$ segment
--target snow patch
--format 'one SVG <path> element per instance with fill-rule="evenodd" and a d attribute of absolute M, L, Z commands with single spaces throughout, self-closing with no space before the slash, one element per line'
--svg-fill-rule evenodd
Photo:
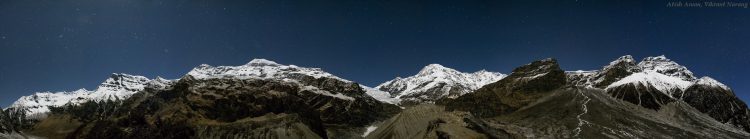
<path fill-rule="evenodd" d="M 368 95 L 374 98 L 379 101 L 391 104 L 399 104 L 401 100 L 400 99 L 391 97 L 390 93 L 383 91 L 377 90 L 377 89 L 362 85 L 359 86 L 362 88 L 363 88 L 367 95 Z"/>
<path fill-rule="evenodd" d="M 371 125 L 367 127 L 365 132 L 363 133 L 362 137 L 366 137 L 368 135 L 372 132 L 376 130 L 378 127 L 373 125 Z"/>
<path fill-rule="evenodd" d="M 299 89 L 303 90 L 307 90 L 314 93 L 323 95 L 330 96 L 336 98 L 350 101 L 354 101 L 355 99 L 355 98 L 338 93 L 334 94 L 328 91 L 320 89 L 316 87 L 312 86 L 303 86 Z"/>

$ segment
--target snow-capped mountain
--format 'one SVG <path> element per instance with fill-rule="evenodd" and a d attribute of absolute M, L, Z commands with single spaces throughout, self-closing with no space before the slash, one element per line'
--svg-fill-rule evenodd
<path fill-rule="evenodd" d="M 398 77 L 392 80 L 383 83 L 374 88 L 375 89 L 388 92 L 390 96 L 389 99 L 411 104 L 424 102 L 431 103 L 442 98 L 454 98 L 471 92 L 487 84 L 495 82 L 507 76 L 507 75 L 495 72 L 491 72 L 483 70 L 472 73 L 465 73 L 437 64 L 429 64 L 419 71 L 419 73 L 413 76 L 402 78 Z"/>
<path fill-rule="evenodd" d="M 30 112 L 29 115 L 41 114 L 49 112 L 49 106 L 61 106 L 68 103 L 77 104 L 92 100 L 95 101 L 125 99 L 129 97 L 133 94 L 144 89 L 147 84 L 154 84 L 156 80 L 151 80 L 145 77 L 141 76 L 118 73 L 113 73 L 109 78 L 99 85 L 97 89 L 91 91 L 84 89 L 68 92 L 39 92 L 29 96 L 23 96 L 13 103 L 10 107 L 22 107 L 29 108 Z M 171 82 L 171 81 L 164 79 L 159 79 L 158 82 Z"/>
<path fill-rule="evenodd" d="M 607 65 L 600 70 L 590 71 L 572 71 L 566 72 L 568 80 L 573 85 L 584 87 L 604 89 L 610 96 L 647 108 L 657 110 L 664 106 L 672 103 L 678 101 L 684 102 L 700 111 L 709 115 L 720 122 L 725 123 L 750 131 L 750 114 L 746 105 L 736 97 L 733 91 L 728 87 L 722 83 L 710 77 L 706 76 L 698 78 L 689 70 L 676 62 L 669 59 L 663 55 L 652 57 L 647 57 L 636 64 L 632 57 L 627 55 L 619 58 Z"/>
<path fill-rule="evenodd" d="M 170 80 L 159 77 L 152 80 L 142 76 L 133 75 L 118 73 L 114 73 L 94 90 L 88 90 L 84 89 L 68 92 L 41 92 L 28 96 L 23 96 L 13 103 L 10 107 L 22 107 L 29 108 L 31 115 L 49 112 L 49 106 L 61 106 L 68 103 L 77 104 L 92 100 L 96 101 L 122 99 L 127 99 L 132 95 L 147 88 L 161 90 L 170 89 L 178 80 Z M 353 82 L 337 77 L 318 68 L 310 68 L 300 67 L 293 65 L 282 65 L 272 61 L 264 59 L 255 59 L 244 65 L 238 66 L 219 66 L 215 67 L 205 64 L 200 65 L 189 72 L 186 76 L 190 76 L 196 79 L 230 78 L 245 79 L 274 79 L 298 83 L 306 77 L 320 78 L 325 77 L 349 83 Z M 376 96 L 386 93 L 381 91 L 364 86 L 362 86 L 367 93 Z M 303 85 L 301 90 L 307 90 L 314 93 L 327 92 L 308 85 Z M 327 95 L 350 100 L 351 97 L 330 93 Z M 390 103 L 396 103 L 393 99 L 378 97 L 383 99 L 379 101 Z"/>
<path fill-rule="evenodd" d="M 605 76 L 615 76 L 612 74 L 605 74 L 613 71 L 614 68 L 626 69 L 624 71 L 620 71 L 618 76 L 623 78 L 614 78 L 615 81 L 602 88 L 608 89 L 630 84 L 632 85 L 648 87 L 652 87 L 656 89 L 660 92 L 664 93 L 671 97 L 679 95 L 692 85 L 698 83 L 719 86 L 728 90 L 728 87 L 717 81 L 709 77 L 702 77 L 701 79 L 697 79 L 692 72 L 685 67 L 667 58 L 663 55 L 652 57 L 646 57 L 636 65 L 633 64 L 632 56 L 626 55 L 612 62 L 597 73 L 599 74 L 599 78 L 594 77 L 593 82 L 588 84 L 594 84 L 603 83 L 600 81 L 608 79 Z M 618 64 L 620 63 L 628 63 L 626 64 Z"/>
<path fill-rule="evenodd" d="M 93 91 L 82 89 L 70 92 L 44 92 L 20 98 L 14 106 L 32 108 L 32 114 L 49 111 L 48 107 L 79 103 L 92 100 L 129 99 L 126 103 L 117 104 L 117 111 L 91 111 L 93 118 L 81 118 L 80 112 L 64 112 L 67 116 L 40 117 L 41 122 L 31 131 L 66 131 L 51 133 L 39 133 L 42 137 L 68 136 L 94 138 L 139 138 L 172 134 L 177 138 L 219 138 L 229 136 L 241 138 L 261 138 L 267 136 L 290 138 L 435 138 L 443 137 L 456 138 L 655 138 L 750 138 L 750 111 L 729 87 L 709 77 L 697 78 L 686 68 L 662 56 L 646 58 L 638 63 L 630 56 L 623 56 L 611 62 L 600 70 L 586 71 L 563 71 L 557 61 L 551 58 L 535 61 L 516 68 L 508 75 L 485 71 L 465 73 L 436 64 L 430 64 L 411 77 L 397 78 L 372 88 L 343 79 L 319 69 L 284 65 L 264 59 L 255 59 L 246 64 L 238 66 L 218 66 L 200 65 L 178 80 L 169 80 L 158 77 L 154 79 L 124 74 L 114 74 Z M 61 121 L 79 121 L 92 119 L 97 122 L 83 121 L 76 125 Z M 184 121 L 210 121 L 206 122 L 188 122 Z"/>
<path fill-rule="evenodd" d="M 682 81 L 692 82 L 696 80 L 696 78 L 692 72 L 685 67 L 665 57 L 664 55 L 652 57 L 647 57 L 636 64 L 632 56 L 628 55 L 625 55 L 611 62 L 600 70 L 588 71 L 566 71 L 567 75 L 571 83 L 578 86 L 600 88 L 608 88 L 613 87 L 613 83 L 618 82 L 615 86 L 624 84 L 628 82 L 653 83 L 660 83 L 653 81 L 660 80 L 664 80 L 665 82 Z M 687 86 L 682 87 L 682 92 L 690 83 L 686 84 Z M 656 88 L 663 88 L 662 85 Z M 635 76 L 629 78 L 627 76 Z M 628 78 L 628 81 L 623 79 Z M 652 80 L 650 82 L 646 80 Z"/>

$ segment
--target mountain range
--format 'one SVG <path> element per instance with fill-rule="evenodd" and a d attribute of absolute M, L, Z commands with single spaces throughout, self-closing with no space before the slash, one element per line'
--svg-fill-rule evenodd
<path fill-rule="evenodd" d="M 561 69 L 556 60 L 551 58 L 535 61 L 514 69 L 510 75 L 483 70 L 470 73 L 462 72 L 436 64 L 429 64 L 413 76 L 396 78 L 371 88 L 336 76 L 321 69 L 284 65 L 265 59 L 255 59 L 244 65 L 236 66 L 212 66 L 204 64 L 194 68 L 181 78 L 170 80 L 161 78 L 151 79 L 142 76 L 114 73 L 93 91 L 84 89 L 68 92 L 41 92 L 20 98 L 9 107 L 29 109 L 28 117 L 40 120 L 35 126 L 24 133 L 36 137 L 59 138 L 746 138 L 750 137 L 750 112 L 744 102 L 737 98 L 731 88 L 709 77 L 697 77 L 685 67 L 663 56 L 647 57 L 638 62 L 631 56 L 627 55 L 618 58 L 598 70 L 586 71 L 566 71 Z M 89 102 L 112 101 L 120 102 L 107 113 L 96 116 L 95 120 L 77 118 L 73 112 L 51 112 L 50 108 L 84 106 Z"/>

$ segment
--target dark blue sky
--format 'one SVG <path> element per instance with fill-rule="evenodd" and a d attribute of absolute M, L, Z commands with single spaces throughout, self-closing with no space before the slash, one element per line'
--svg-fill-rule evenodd
<path fill-rule="evenodd" d="M 565 70 L 586 70 L 597 69 L 619 56 L 630 54 L 638 58 L 663 54 L 687 67 L 699 76 L 710 76 L 727 84 L 744 100 L 750 100 L 750 76 L 747 71 L 750 66 L 750 25 L 750 8 L 684 8 L 666 7 L 666 2 L 657 0 L 639 1 L 632 0 L 603 2 L 599 0 L 533 1 L 359 1 L 246 1 L 72 0 L 0 0 L 0 98 L 0 106 L 7 106 L 21 96 L 40 91 L 68 91 L 80 88 L 93 89 L 112 73 L 127 73 L 152 77 L 178 78 L 202 62 L 212 65 L 241 65 L 254 58 L 266 58 L 280 63 L 311 67 L 319 67 L 338 76 L 372 86 L 395 77 L 412 75 L 428 63 L 438 63 L 463 71 L 487 70 L 508 73 L 514 68 L 533 60 L 551 57 L 557 58 Z"/>

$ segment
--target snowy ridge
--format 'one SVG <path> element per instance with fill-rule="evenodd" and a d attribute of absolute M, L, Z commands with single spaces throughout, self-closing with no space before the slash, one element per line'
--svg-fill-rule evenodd
<path fill-rule="evenodd" d="M 293 78 L 294 76 L 301 75 L 311 76 L 315 78 L 327 77 L 336 79 L 347 82 L 352 82 L 347 80 L 337 77 L 318 68 L 306 68 L 293 65 L 282 65 L 272 61 L 264 59 L 254 59 L 245 65 L 237 66 L 221 66 L 215 67 L 205 64 L 199 66 L 190 71 L 187 75 L 191 76 L 197 79 L 226 78 L 230 78 L 247 79 L 251 78 L 256 79 L 280 79 Z"/>
<path fill-rule="evenodd" d="M 41 113 L 49 112 L 49 106 L 60 106 L 64 105 L 69 102 L 80 102 L 87 98 L 92 91 L 84 89 L 80 89 L 75 91 L 69 92 L 39 92 L 32 95 L 26 96 L 22 96 L 9 107 L 17 107 L 15 108 L 23 107 L 29 109 L 29 115 Z"/>
<path fill-rule="evenodd" d="M 390 98 L 398 100 L 408 100 L 412 98 L 406 98 L 407 97 L 426 99 L 431 97 L 434 98 L 441 98 L 445 97 L 450 98 L 455 98 L 477 89 L 487 84 L 495 82 L 507 76 L 507 75 L 495 72 L 491 72 L 483 70 L 472 73 L 465 73 L 437 64 L 430 64 L 426 66 L 416 75 L 404 78 L 398 77 L 392 80 L 383 83 L 374 88 L 375 89 L 388 92 L 390 93 Z"/>
<path fill-rule="evenodd" d="M 705 85 L 709 86 L 723 88 L 721 89 L 728 90 L 732 90 L 729 87 L 710 77 L 705 76 L 695 81 L 695 84 L 698 85 Z"/>
<path fill-rule="evenodd" d="M 616 87 L 628 84 L 633 84 L 639 87 L 638 85 L 651 86 L 655 88 L 661 92 L 669 96 L 673 96 L 672 92 L 679 92 L 684 91 L 693 84 L 692 82 L 683 80 L 683 79 L 677 77 L 669 76 L 653 71 L 644 71 L 646 72 L 635 73 L 622 79 L 607 86 L 606 89 L 610 89 Z"/>
<path fill-rule="evenodd" d="M 49 106 L 61 106 L 68 103 L 75 104 L 79 104 L 88 101 L 99 101 L 106 100 L 125 99 L 129 97 L 133 94 L 143 90 L 147 84 L 154 84 L 155 80 L 151 80 L 145 77 L 119 73 L 113 73 L 110 77 L 100 84 L 96 90 L 90 91 L 85 89 L 81 89 L 70 92 L 41 92 L 28 96 L 24 96 L 20 98 L 9 107 L 20 107 L 29 108 L 30 112 L 29 115 L 40 114 L 49 112 Z M 174 81 L 163 79 L 159 79 L 159 82 L 165 83 Z"/>
<path fill-rule="evenodd" d="M 298 79 L 303 76 L 309 76 L 315 78 L 324 78 L 322 77 L 330 78 L 350 83 L 351 81 L 343 79 L 324 71 L 319 68 L 313 68 L 299 67 L 295 65 L 284 65 L 265 59 L 252 59 L 248 64 L 237 66 L 219 66 L 215 67 L 205 64 L 199 66 L 190 71 L 187 75 L 197 79 L 231 78 L 240 79 L 271 79 L 294 83 L 300 85 L 300 89 L 323 95 L 345 100 L 352 101 L 356 100 L 355 98 L 338 93 L 334 93 L 311 86 L 301 84 Z M 367 88 L 363 87 L 368 94 L 379 94 L 370 92 Z M 386 102 L 386 101 L 378 99 L 378 100 Z"/>

